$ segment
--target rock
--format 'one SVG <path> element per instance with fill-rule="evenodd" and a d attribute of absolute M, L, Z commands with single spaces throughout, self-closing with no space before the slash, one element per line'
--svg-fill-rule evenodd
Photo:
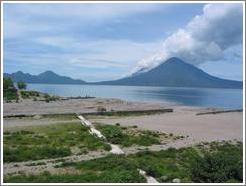
<path fill-rule="evenodd" d="M 35 119 L 41 119 L 41 116 L 40 115 L 36 115 L 32 117 Z"/>
<path fill-rule="evenodd" d="M 174 183 L 180 183 L 182 181 L 178 178 L 176 178 L 171 181 Z"/>
<path fill-rule="evenodd" d="M 168 176 L 164 176 L 166 175 L 162 176 L 161 175 L 160 179 L 162 182 L 166 182 L 168 180 Z"/>

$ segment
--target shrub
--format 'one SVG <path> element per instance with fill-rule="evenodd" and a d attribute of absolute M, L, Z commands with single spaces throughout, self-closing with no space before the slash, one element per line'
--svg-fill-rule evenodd
<path fill-rule="evenodd" d="M 108 125 L 103 127 L 102 127 L 101 131 L 102 133 L 107 139 L 108 140 L 112 143 L 115 144 L 117 144 L 121 143 L 123 136 L 123 134 L 120 128 L 116 126 L 112 126 Z"/>
<path fill-rule="evenodd" d="M 3 89 L 7 90 L 6 89 L 14 88 L 14 86 L 13 82 L 11 78 L 5 78 L 4 76 L 3 81 Z"/>
<path fill-rule="evenodd" d="M 97 106 L 97 111 L 100 112 L 106 112 L 106 108 L 101 106 L 99 106 L 98 108 Z"/>
<path fill-rule="evenodd" d="M 191 167 L 191 176 L 193 181 L 196 182 L 206 182 L 211 183 L 215 182 L 217 183 L 222 182 L 226 182 L 230 180 L 236 180 L 240 182 L 244 181 L 243 180 L 243 178 L 242 171 L 243 173 L 242 156 L 242 152 L 241 150 L 231 146 L 231 148 L 225 147 L 229 149 L 223 149 L 223 151 L 219 151 L 214 153 L 205 153 L 203 157 L 199 156 L 195 159 Z"/>
<path fill-rule="evenodd" d="M 3 95 L 4 99 L 8 102 L 10 102 L 10 100 L 17 100 L 18 98 L 17 91 L 15 87 L 14 86 L 13 82 L 11 78 L 3 78 Z"/>
<path fill-rule="evenodd" d="M 18 82 L 17 85 L 18 89 L 26 89 L 27 86 L 25 82 Z"/>

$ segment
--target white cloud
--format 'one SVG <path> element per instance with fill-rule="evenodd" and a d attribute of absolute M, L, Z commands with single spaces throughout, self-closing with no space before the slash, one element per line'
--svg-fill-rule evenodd
<path fill-rule="evenodd" d="M 146 69 L 153 68 L 167 59 L 171 57 L 178 57 L 194 65 L 198 65 L 205 62 L 210 61 L 216 61 L 220 60 L 224 58 L 224 51 L 229 48 L 242 43 L 243 20 L 243 13 L 242 4 L 237 3 L 231 4 L 222 4 L 208 4 L 204 6 L 202 15 L 198 15 L 193 18 L 184 28 L 179 30 L 172 34 L 164 41 L 161 49 L 153 55 L 147 58 L 145 58 L 139 61 L 137 66 L 133 72 L 137 71 L 141 69 Z"/>

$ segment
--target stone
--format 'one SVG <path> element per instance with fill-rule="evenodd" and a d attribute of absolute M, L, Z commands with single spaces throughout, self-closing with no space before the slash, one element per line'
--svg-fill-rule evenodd
<path fill-rule="evenodd" d="M 168 176 L 164 176 L 166 175 L 162 176 L 161 175 L 160 179 L 162 182 L 166 182 L 168 180 Z"/>
<path fill-rule="evenodd" d="M 182 181 L 178 178 L 176 178 L 171 181 L 174 183 L 180 183 Z"/>
<path fill-rule="evenodd" d="M 35 119 L 41 119 L 41 116 L 40 115 L 36 115 L 32 117 Z"/>

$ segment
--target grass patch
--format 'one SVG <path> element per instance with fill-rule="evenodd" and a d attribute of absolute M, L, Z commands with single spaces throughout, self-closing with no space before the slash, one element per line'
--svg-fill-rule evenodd
<path fill-rule="evenodd" d="M 15 162 L 31 160 L 35 160 L 47 158 L 55 158 L 68 156 L 72 154 L 71 148 L 77 147 L 82 154 L 85 151 L 90 151 L 102 149 L 107 151 L 108 145 L 101 140 L 89 134 L 88 129 L 80 124 L 80 122 L 69 122 L 65 124 L 61 124 L 46 126 L 30 127 L 26 127 L 25 130 L 17 131 L 15 132 L 5 131 L 4 136 L 4 162 Z"/>
<path fill-rule="evenodd" d="M 46 115 L 42 115 L 43 118 L 51 119 L 62 120 L 74 120 L 78 119 L 76 115 L 74 114 L 48 114 Z"/>
<path fill-rule="evenodd" d="M 213 142 L 206 147 L 205 146 L 193 147 L 177 149 L 171 148 L 167 150 L 163 150 L 158 152 L 149 152 L 149 151 L 137 153 L 138 154 L 130 155 L 128 158 L 135 162 L 137 166 L 144 170 L 150 175 L 155 177 L 160 182 L 171 182 L 175 178 L 181 179 L 181 182 L 204 182 L 208 183 L 221 182 L 242 182 L 243 176 L 242 177 L 243 172 L 242 163 L 243 153 L 242 143 L 234 144 Z"/>
<path fill-rule="evenodd" d="M 24 90 L 20 91 L 21 97 L 24 99 L 36 98 L 41 96 L 41 94 L 37 91 L 22 91 Z"/>
<path fill-rule="evenodd" d="M 177 149 L 171 148 L 167 150 L 163 150 L 158 152 L 154 152 L 146 151 L 127 156 L 119 155 L 110 155 L 106 157 L 92 160 L 72 163 L 70 162 L 65 162 L 56 167 L 67 169 L 71 168 L 73 172 L 64 174 L 54 175 L 47 172 L 37 175 L 26 175 L 22 174 L 16 176 L 12 175 L 4 177 L 4 182 L 18 183 L 25 182 L 37 183 L 42 182 L 46 183 L 51 182 L 55 182 L 88 183 L 92 182 L 97 183 L 127 183 L 138 182 L 136 183 L 146 182 L 145 178 L 140 175 L 137 170 L 139 168 L 145 170 L 147 174 L 153 176 L 160 182 L 172 182 L 173 179 L 177 178 L 183 182 L 233 182 L 238 183 L 243 181 L 243 166 L 242 162 L 243 154 L 243 148 L 242 143 L 233 144 L 216 142 L 210 144 L 192 147 Z"/>
<path fill-rule="evenodd" d="M 18 100 L 18 98 L 17 89 L 13 88 L 8 88 L 10 89 L 4 89 L 3 91 L 3 95 L 4 99 L 8 102 L 12 100 Z"/>
<path fill-rule="evenodd" d="M 139 183 L 146 182 L 145 178 L 138 173 L 137 168 L 130 160 L 123 156 L 111 155 L 110 156 L 93 160 L 74 163 L 64 163 L 61 167 L 74 167 L 80 173 L 74 174 L 67 174 L 53 175 L 46 172 L 39 175 L 29 175 L 7 176 L 4 180 L 4 182 L 13 182 L 11 183 L 17 182 L 21 183 L 22 182 L 36 183 L 40 182 L 49 183 L 55 182 L 76 183 L 92 183 L 90 182 L 99 183 Z"/>
<path fill-rule="evenodd" d="M 146 115 L 159 114 L 169 112 L 173 112 L 173 109 L 161 109 L 145 110 L 141 110 L 125 111 L 107 111 L 106 108 L 102 107 L 98 107 L 100 108 L 96 110 L 99 112 L 95 113 L 91 113 L 83 114 L 89 118 L 92 116 L 122 116 L 122 117 L 127 116 L 137 116 Z"/>
<path fill-rule="evenodd" d="M 97 124 L 96 127 L 98 130 L 102 132 L 102 133 L 110 143 L 122 145 L 122 146 L 127 147 L 132 145 L 149 146 L 155 144 L 161 144 L 161 136 L 163 136 L 163 134 L 152 131 L 146 130 L 138 130 L 136 126 L 122 127 L 118 124 L 114 125 L 101 125 Z"/>

